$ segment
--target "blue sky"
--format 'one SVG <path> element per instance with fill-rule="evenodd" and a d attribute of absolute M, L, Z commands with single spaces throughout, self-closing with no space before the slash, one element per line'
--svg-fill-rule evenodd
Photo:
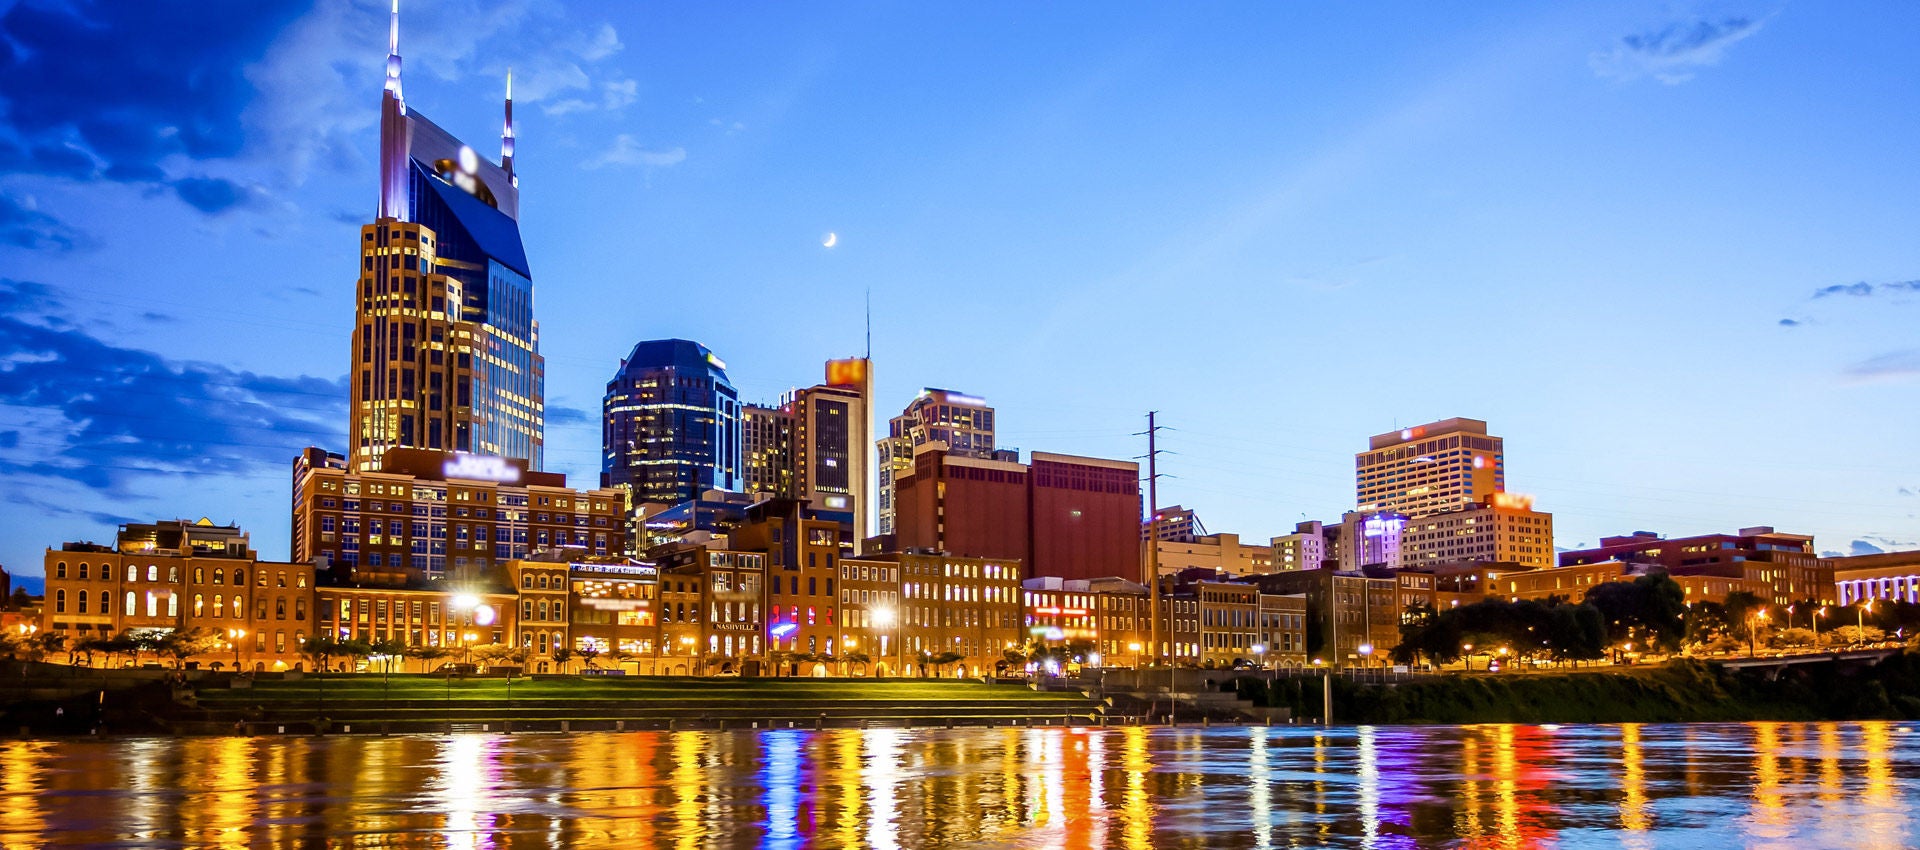
<path fill-rule="evenodd" d="M 1824 551 L 1920 547 L 1920 457 L 1910 445 L 1920 397 L 1920 158 L 1920 7 L 1901 3 L 1374 4 L 593 4 L 405 1 L 401 31 L 408 105 L 495 154 L 504 71 L 514 67 L 523 220 L 548 364 L 549 468 L 594 481 L 603 383 L 637 339 L 697 338 L 725 358 L 744 397 L 769 400 L 819 379 L 821 361 L 861 350 L 863 296 L 871 291 L 881 416 L 929 385 L 982 394 L 999 408 L 1003 443 L 1024 449 L 1132 457 L 1149 408 L 1166 423 L 1163 501 L 1196 507 L 1210 527 L 1261 539 L 1352 507 L 1352 456 L 1374 432 L 1455 415 L 1485 418 L 1507 440 L 1509 484 L 1554 513 L 1562 547 L 1642 528 L 1679 536 L 1759 524 L 1816 534 Z M 370 215 L 386 17 L 380 2 L 281 4 L 0 4 L 0 550 L 8 570 L 37 573 L 43 546 L 111 536 L 114 522 L 201 516 L 244 524 L 267 556 L 286 555 L 289 460 L 305 444 L 341 445 L 357 224 Z"/>

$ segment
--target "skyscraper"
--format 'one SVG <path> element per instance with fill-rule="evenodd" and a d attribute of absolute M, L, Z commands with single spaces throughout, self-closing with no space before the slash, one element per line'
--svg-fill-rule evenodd
<path fill-rule="evenodd" d="M 497 166 L 405 104 L 401 88 L 397 4 L 395 0 L 381 118 L 379 205 L 375 222 L 362 227 L 360 272 L 352 348 L 350 458 L 354 470 L 375 469 L 388 448 L 416 448 L 495 455 L 526 461 L 532 471 L 542 468 L 544 435 L 544 361 L 539 352 L 537 322 L 533 321 L 531 273 L 518 227 L 518 182 L 513 170 L 511 78 L 507 83 L 501 162 Z"/>
<path fill-rule="evenodd" d="M 741 419 L 743 454 L 743 491 L 765 498 L 775 497 L 790 498 L 794 497 L 792 439 L 793 417 L 790 407 L 741 404 Z"/>
<path fill-rule="evenodd" d="M 793 412 L 792 444 L 794 497 L 808 501 L 813 509 L 852 512 L 856 545 L 862 545 L 872 527 L 869 517 L 873 509 L 870 455 L 871 438 L 870 407 L 872 381 L 871 360 L 863 358 L 827 361 L 825 383 L 795 392 L 783 406 Z"/>
<path fill-rule="evenodd" d="M 1490 494 L 1505 491 L 1503 439 L 1489 435 L 1485 421 L 1462 418 L 1452 418 L 1370 437 L 1369 450 L 1356 454 L 1356 501 L 1359 512 L 1393 511 L 1415 517 L 1473 506 Z"/>
<path fill-rule="evenodd" d="M 696 498 L 707 489 L 739 490 L 742 482 L 742 449 L 739 399 L 725 372 L 725 363 L 700 343 L 677 339 L 638 342 L 608 384 L 603 407 L 603 446 L 602 487 L 628 487 L 636 505 L 642 502 L 678 503 Z"/>
<path fill-rule="evenodd" d="M 979 398 L 944 389 L 926 388 L 899 415 L 890 420 L 888 435 L 876 442 L 878 483 L 876 494 L 878 511 L 878 533 L 883 535 L 895 532 L 895 480 L 913 474 L 915 449 L 930 442 L 944 442 L 949 453 L 959 456 L 990 459 L 996 457 L 994 430 L 994 409 Z M 1000 459 L 1016 462 L 1017 456 L 1007 456 Z"/>

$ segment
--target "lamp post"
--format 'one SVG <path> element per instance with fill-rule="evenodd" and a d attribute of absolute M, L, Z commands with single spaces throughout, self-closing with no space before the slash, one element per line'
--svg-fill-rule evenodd
<path fill-rule="evenodd" d="M 1768 619 L 1768 612 L 1763 608 L 1756 612 L 1750 617 L 1749 638 L 1749 657 L 1752 658 L 1755 654 L 1755 634 L 1759 628 L 1759 624 Z"/>
<path fill-rule="evenodd" d="M 1265 669 L 1264 655 L 1266 651 L 1266 644 L 1256 643 L 1249 647 L 1256 657 L 1256 665 L 1261 669 Z"/>
<path fill-rule="evenodd" d="M 1874 600 L 1870 598 L 1865 601 L 1857 612 L 1857 625 L 1856 640 L 1864 644 L 1865 639 L 1864 632 L 1864 614 L 1870 611 Z"/>
<path fill-rule="evenodd" d="M 1818 622 L 1820 618 L 1825 616 L 1827 612 L 1826 606 L 1821 606 L 1813 612 L 1809 619 L 1812 621 L 1813 639 L 1813 644 L 1815 653 L 1819 650 L 1819 639 Z"/>
<path fill-rule="evenodd" d="M 1471 672 L 1471 661 L 1473 645 L 1469 643 L 1462 644 L 1464 671 Z"/>
<path fill-rule="evenodd" d="M 236 673 L 241 669 L 241 642 L 246 635 L 246 630 L 241 628 L 234 628 L 227 631 L 228 638 L 234 654 L 234 666 Z"/>

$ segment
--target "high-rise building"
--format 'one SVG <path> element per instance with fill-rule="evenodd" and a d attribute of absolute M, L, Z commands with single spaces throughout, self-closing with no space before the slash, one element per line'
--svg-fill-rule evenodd
<path fill-rule="evenodd" d="M 700 343 L 676 339 L 638 342 L 608 384 L 603 406 L 603 443 L 601 486 L 628 489 L 634 505 L 646 502 L 678 504 L 695 498 L 708 489 L 739 490 L 742 482 L 742 449 L 738 395 L 726 376 L 725 363 Z"/>
<path fill-rule="evenodd" d="M 1370 437 L 1369 450 L 1356 454 L 1356 501 L 1359 512 L 1394 511 L 1414 517 L 1467 507 L 1505 489 L 1503 440 L 1489 435 L 1485 421 L 1462 418 L 1452 418 Z"/>
<path fill-rule="evenodd" d="M 518 226 L 518 181 L 514 174 L 511 84 L 508 80 L 501 163 L 496 165 L 407 105 L 401 93 L 397 6 L 392 19 L 386 84 L 381 106 L 379 206 L 375 220 L 361 229 L 361 263 L 352 340 L 350 462 L 355 471 L 377 469 L 387 449 L 410 448 L 494 455 L 524 460 L 532 471 L 542 468 L 544 435 L 544 370 L 533 313 L 531 273 Z"/>
<path fill-rule="evenodd" d="M 968 457 L 995 458 L 994 409 L 979 398 L 944 389 L 926 388 L 906 407 L 901 415 L 890 420 L 888 435 L 876 442 L 878 483 L 876 491 L 879 535 L 892 534 L 895 530 L 894 483 L 897 478 L 912 473 L 916 448 L 930 442 L 941 442 L 949 453 Z M 1005 457 L 1010 461 L 1017 461 L 1017 457 Z"/>
<path fill-rule="evenodd" d="M 786 406 L 767 406 L 748 403 L 741 405 L 741 424 L 743 451 L 743 491 L 757 496 L 790 498 L 794 497 L 792 436 L 794 419 L 791 409 Z"/>
<path fill-rule="evenodd" d="M 1556 566 L 1552 514 L 1533 510 L 1531 497 L 1514 493 L 1492 493 L 1481 501 L 1466 507 L 1423 516 L 1413 520 L 1404 528 L 1401 545 L 1401 563 L 1408 567 L 1447 562 L 1512 562 L 1535 570 Z"/>
<path fill-rule="evenodd" d="M 825 383 L 794 392 L 782 406 L 792 410 L 793 497 L 807 501 L 814 509 L 852 512 L 854 540 L 863 541 L 869 536 L 873 509 L 870 450 L 872 444 L 870 414 L 872 379 L 871 361 L 863 358 L 827 361 Z"/>

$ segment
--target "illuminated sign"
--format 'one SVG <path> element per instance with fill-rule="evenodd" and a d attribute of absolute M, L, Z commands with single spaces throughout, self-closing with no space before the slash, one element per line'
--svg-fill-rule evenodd
<path fill-rule="evenodd" d="M 773 637 L 780 638 L 791 634 L 797 630 L 797 625 L 792 623 L 778 625 L 770 629 L 770 633 Z"/>
<path fill-rule="evenodd" d="M 645 609 L 648 605 L 644 600 L 621 598 L 602 598 L 586 597 L 578 600 L 577 605 L 597 610 L 608 611 L 631 611 Z"/>
<path fill-rule="evenodd" d="M 571 572 L 582 573 L 594 573 L 616 575 L 647 576 L 657 576 L 658 571 L 656 566 L 649 564 L 607 564 L 573 563 L 569 565 Z"/>
<path fill-rule="evenodd" d="M 842 495 L 827 495 L 822 500 L 826 508 L 836 510 L 844 510 L 849 508 L 850 502 L 850 498 Z"/>
<path fill-rule="evenodd" d="M 1530 510 L 1534 500 L 1532 496 L 1524 494 L 1501 492 L 1492 494 L 1492 502 L 1495 507 L 1508 509 L 1523 510 Z"/>
<path fill-rule="evenodd" d="M 507 483 L 516 482 L 520 479 L 521 471 L 505 458 L 470 454 L 457 454 L 443 464 L 443 474 L 445 478 L 489 481 Z"/>
<path fill-rule="evenodd" d="M 826 363 L 826 384 L 833 386 L 856 387 L 865 385 L 868 377 L 868 360 L 857 358 L 840 360 L 831 360 Z"/>
<path fill-rule="evenodd" d="M 723 360 L 722 360 L 712 353 L 708 352 L 705 359 L 712 366 L 723 371 L 727 368 Z"/>

